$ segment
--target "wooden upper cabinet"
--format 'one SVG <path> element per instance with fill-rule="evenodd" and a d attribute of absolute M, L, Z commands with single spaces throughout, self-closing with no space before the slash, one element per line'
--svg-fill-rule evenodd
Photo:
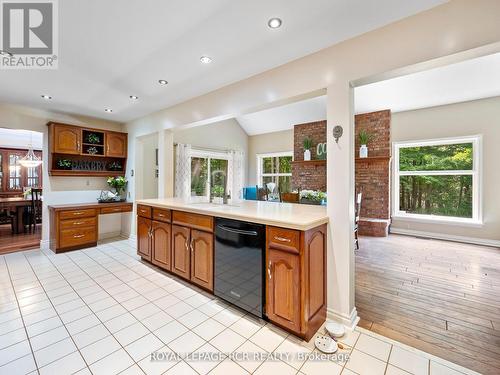
<path fill-rule="evenodd" d="M 73 126 L 60 124 L 53 124 L 52 133 L 52 152 L 56 153 L 71 154 L 77 154 L 77 155 L 81 153 L 81 135 L 82 133 L 81 128 Z"/>
<path fill-rule="evenodd" d="M 301 311 L 300 288 L 300 260 L 299 256 L 285 251 L 268 248 L 267 266 L 267 302 L 266 309 L 267 315 L 270 320 L 296 332 L 300 332 L 301 328 Z"/>
<path fill-rule="evenodd" d="M 152 263 L 164 269 L 169 270 L 171 269 L 171 225 L 163 222 L 153 221 L 152 224 Z"/>
<path fill-rule="evenodd" d="M 190 276 L 190 229 L 182 226 L 172 225 L 172 252 L 171 271 L 180 276 L 189 280 Z"/>
<path fill-rule="evenodd" d="M 197 230 L 191 229 L 191 236 L 190 246 L 191 250 L 191 281 L 196 284 L 211 291 L 213 290 L 213 281 L 214 277 L 213 272 L 214 250 L 213 241 L 213 234 Z"/>
<path fill-rule="evenodd" d="M 127 134 L 123 133 L 107 132 L 105 137 L 106 147 L 106 151 L 105 149 L 106 156 L 111 157 L 123 158 L 127 157 Z"/>
<path fill-rule="evenodd" d="M 151 261 L 152 244 L 151 237 L 151 229 L 152 221 L 153 220 L 138 216 L 137 219 L 137 253 L 143 258 Z"/>

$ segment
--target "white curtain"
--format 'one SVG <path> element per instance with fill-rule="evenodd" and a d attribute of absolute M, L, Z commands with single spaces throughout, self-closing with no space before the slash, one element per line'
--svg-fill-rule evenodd
<path fill-rule="evenodd" d="M 175 177 L 175 197 L 186 199 L 190 198 L 191 182 L 191 145 L 187 144 L 177 144 L 176 150 Z"/>
<path fill-rule="evenodd" d="M 234 200 L 240 200 L 242 199 L 244 176 L 244 153 L 241 151 L 230 151 L 230 161 L 228 169 L 228 180 L 229 182 L 228 187 L 231 191 L 231 198 Z"/>

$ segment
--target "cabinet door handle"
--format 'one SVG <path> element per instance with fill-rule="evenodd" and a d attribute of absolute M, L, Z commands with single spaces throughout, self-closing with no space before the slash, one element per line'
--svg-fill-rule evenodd
<path fill-rule="evenodd" d="M 109 143 L 107 146 L 107 152 L 109 155 Z"/>
<path fill-rule="evenodd" d="M 185 250 L 188 251 L 189 251 L 189 247 L 188 242 L 190 241 L 186 240 L 185 243 Z"/>
<path fill-rule="evenodd" d="M 79 235 L 73 235 L 73 238 L 81 238 L 85 236 L 86 235 L 83 234 Z"/>
<path fill-rule="evenodd" d="M 271 271 L 271 267 L 272 263 L 273 262 L 269 261 L 268 269 L 268 273 L 269 279 L 272 279 Z"/>
<path fill-rule="evenodd" d="M 80 151 L 80 141 L 77 141 L 77 150 Z"/>
<path fill-rule="evenodd" d="M 194 249 L 193 244 L 194 238 L 191 238 L 190 244 L 190 248 L 192 253 L 194 252 Z"/>
<path fill-rule="evenodd" d="M 148 236 L 151 237 L 153 236 L 153 231 L 151 228 L 148 232 Z"/>
<path fill-rule="evenodd" d="M 290 243 L 291 241 L 292 240 L 287 238 L 276 236 L 275 235 L 274 239 L 279 241 L 281 242 L 285 242 Z"/>

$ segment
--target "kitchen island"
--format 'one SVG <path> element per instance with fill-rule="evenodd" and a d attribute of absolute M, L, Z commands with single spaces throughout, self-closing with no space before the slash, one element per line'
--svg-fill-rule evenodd
<path fill-rule="evenodd" d="M 326 319 L 326 227 L 328 220 L 325 207 L 260 201 L 244 201 L 226 205 L 203 202 L 188 202 L 174 198 L 137 200 L 137 250 L 142 259 L 182 278 L 212 293 L 214 289 L 215 240 L 216 222 L 220 218 L 259 224 L 265 227 L 264 251 L 261 274 L 262 274 L 264 317 L 279 326 L 306 340 L 312 337 Z"/>

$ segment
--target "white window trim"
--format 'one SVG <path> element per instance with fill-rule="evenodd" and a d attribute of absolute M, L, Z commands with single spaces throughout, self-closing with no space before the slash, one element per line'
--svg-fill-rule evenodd
<path fill-rule="evenodd" d="M 231 170 L 229 163 L 232 163 L 232 158 L 229 152 L 205 150 L 200 149 L 192 148 L 190 154 L 190 159 L 194 157 L 199 158 L 217 159 L 228 160 L 228 172 Z M 210 191 L 211 179 L 210 162 L 208 165 L 208 175 L 205 192 L 207 193 L 203 196 L 191 196 L 191 200 L 195 202 L 199 201 L 202 202 L 210 199 Z M 227 180 L 227 182 L 232 181 L 233 176 L 228 173 Z M 189 183 L 191 187 L 191 175 Z"/>
<path fill-rule="evenodd" d="M 293 173 L 262 173 L 262 167 L 263 159 L 269 157 L 276 157 L 291 156 L 293 162 L 293 151 L 283 151 L 285 152 L 280 152 L 266 153 L 256 154 L 257 175 L 256 176 L 257 186 L 263 186 L 263 177 L 268 177 L 277 176 L 275 177 L 287 176 L 291 177 Z"/>
<path fill-rule="evenodd" d="M 483 167 L 482 156 L 482 135 L 472 135 L 474 136 L 443 138 L 428 140 L 401 142 L 393 142 L 393 151 L 394 161 L 393 166 L 392 213 L 393 219 L 424 223 L 431 223 L 457 225 L 479 227 L 483 225 L 483 194 L 482 171 Z M 410 214 L 399 210 L 399 200 L 400 190 L 399 177 L 407 175 L 464 175 L 465 173 L 473 176 L 473 190 L 472 194 L 473 204 L 473 213 L 472 218 L 462 218 L 434 215 Z M 399 171 L 399 152 L 400 148 L 413 147 L 432 146 L 459 143 L 473 143 L 473 169 L 465 171 Z"/>

